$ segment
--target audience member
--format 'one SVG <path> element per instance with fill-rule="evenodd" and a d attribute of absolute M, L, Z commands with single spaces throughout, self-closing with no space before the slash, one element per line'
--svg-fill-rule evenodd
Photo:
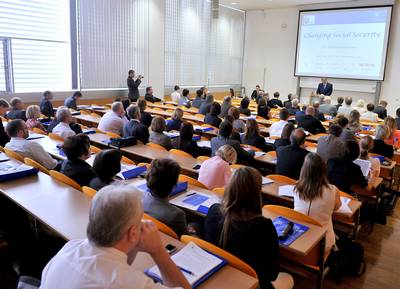
<path fill-rule="evenodd" d="M 376 158 L 369 156 L 369 153 L 372 152 L 374 145 L 374 141 L 372 137 L 368 135 L 361 138 L 359 143 L 360 149 L 360 159 L 370 161 L 371 165 L 369 176 L 369 181 L 371 181 L 379 177 L 380 173 L 380 162 L 378 158 Z"/>
<path fill-rule="evenodd" d="M 386 126 L 389 132 L 387 138 L 385 139 L 385 143 L 392 145 L 396 148 L 398 148 L 400 145 L 400 130 L 397 129 L 397 127 L 396 122 L 394 118 L 390 116 L 387 116 L 384 121 L 384 126 Z"/>
<path fill-rule="evenodd" d="M 183 122 L 182 117 L 183 119 L 183 111 L 182 109 L 178 107 L 173 112 L 171 116 L 171 119 L 168 119 L 166 122 L 166 131 L 169 131 L 174 130 L 179 131 L 182 123 Z"/>
<path fill-rule="evenodd" d="M 192 106 L 199 109 L 200 108 L 202 103 L 203 103 L 203 101 L 202 97 L 203 91 L 199 89 L 199 90 L 196 91 L 196 96 L 194 100 L 192 102 Z"/>
<path fill-rule="evenodd" d="M 140 122 L 148 128 L 149 128 L 151 124 L 152 118 L 151 114 L 145 111 L 147 107 L 147 103 L 146 100 L 142 99 L 140 99 L 137 101 L 137 105 L 139 108 L 141 117 Z"/>
<path fill-rule="evenodd" d="M 269 130 L 269 133 L 270 137 L 280 137 L 282 133 L 282 131 L 284 127 L 288 122 L 289 117 L 289 113 L 287 109 L 285 108 L 284 108 L 280 110 L 279 115 L 280 120 L 278 122 L 274 122 L 271 126 Z"/>
<path fill-rule="evenodd" d="M 282 102 L 283 101 L 279 100 L 279 96 L 280 96 L 279 92 L 274 92 L 273 97 L 273 99 L 271 99 L 268 105 L 272 108 L 284 107 L 283 106 Z"/>
<path fill-rule="evenodd" d="M 180 91 L 180 87 L 177 85 L 174 86 L 174 90 L 171 94 L 171 101 L 175 103 L 176 104 L 178 104 L 180 97 L 181 96 L 179 92 Z"/>
<path fill-rule="evenodd" d="M 271 288 L 279 289 L 288 288 L 292 288 L 294 283 L 292 277 L 286 273 L 279 273 L 279 246 L 278 237 L 274 225 L 270 219 L 263 217 L 262 212 L 262 200 L 261 195 L 262 177 L 258 171 L 249 167 L 244 167 L 235 171 L 230 182 L 226 188 L 223 198 L 222 204 L 214 204 L 209 210 L 205 222 L 206 240 L 226 250 L 239 258 L 248 264 L 255 270 L 262 289 Z"/>
<path fill-rule="evenodd" d="M 289 93 L 288 96 L 288 100 L 284 101 L 283 103 L 283 107 L 287 109 L 290 109 L 292 106 L 292 101 L 296 96 L 291 93 Z"/>
<path fill-rule="evenodd" d="M 265 98 L 260 98 L 258 102 L 257 113 L 257 115 L 263 118 L 268 120 L 270 117 L 270 107 L 268 106 Z"/>
<path fill-rule="evenodd" d="M 76 110 L 78 109 L 77 105 L 77 101 L 81 98 L 82 98 L 82 95 L 80 91 L 75 91 L 77 92 L 74 92 L 72 96 L 71 96 L 66 99 L 65 98 L 64 105 L 65 107 Z"/>
<path fill-rule="evenodd" d="M 21 119 L 25 121 L 27 120 L 26 115 L 26 113 L 24 109 L 24 103 L 23 103 L 21 98 L 17 97 L 13 97 L 10 101 L 10 106 L 11 106 L 10 110 L 7 114 L 7 118 L 10 120 L 19 119 Z"/>
<path fill-rule="evenodd" d="M 374 104 L 370 103 L 368 104 L 367 105 L 367 112 L 366 112 L 361 115 L 361 119 L 366 121 L 373 122 L 378 122 L 378 116 L 377 114 L 373 112 L 375 107 Z"/>
<path fill-rule="evenodd" d="M 248 119 L 246 122 L 246 128 L 245 132 L 241 137 L 241 143 L 253 146 L 265 152 L 266 152 L 270 151 L 274 149 L 273 146 L 267 144 L 264 137 L 260 135 L 259 127 L 257 121 L 254 119 Z"/>
<path fill-rule="evenodd" d="M 93 169 L 97 176 L 90 181 L 90 187 L 97 191 L 104 187 L 109 185 L 113 183 L 115 175 L 121 171 L 121 164 L 122 154 L 119 150 L 113 149 L 106 149 L 97 154 L 94 160 L 93 165 Z"/>
<path fill-rule="evenodd" d="M 56 116 L 54 119 L 53 118 L 47 128 L 47 132 L 53 132 L 53 130 L 60 122 L 57 118 Z M 80 125 L 74 122 L 71 122 L 69 125 L 71 129 L 72 130 L 77 134 L 82 133 L 82 130 Z M 59 109 L 57 110 L 64 109 L 68 109 L 63 106 L 61 106 L 57 108 Z"/>
<path fill-rule="evenodd" d="M 304 116 L 296 117 L 297 119 L 298 127 L 302 127 L 305 130 L 312 134 L 326 133 L 326 130 L 320 121 L 314 117 L 315 113 L 315 111 L 313 107 L 309 106 L 306 110 Z"/>
<path fill-rule="evenodd" d="M 218 128 L 220 124 L 222 121 L 218 116 L 221 112 L 221 106 L 218 102 L 214 102 L 211 106 L 210 112 L 205 115 L 204 122 L 206 124 L 208 124 Z"/>
<path fill-rule="evenodd" d="M 352 97 L 346 97 L 345 100 L 345 105 L 338 108 L 338 114 L 342 114 L 344 116 L 348 118 L 350 114 L 350 112 L 354 109 L 351 107 L 352 101 Z"/>
<path fill-rule="evenodd" d="M 396 122 L 396 125 L 398 130 L 400 130 L 400 109 L 399 107 L 396 111 L 396 120 L 395 118 Z"/>
<path fill-rule="evenodd" d="M 240 113 L 239 109 L 235 107 L 231 107 L 228 112 L 228 115 L 232 116 L 234 119 L 233 123 L 232 124 L 234 131 L 240 134 L 241 133 L 243 133 L 245 129 L 245 124 L 240 118 Z"/>
<path fill-rule="evenodd" d="M 376 131 L 372 153 L 378 154 L 391 159 L 393 157 L 394 153 L 393 146 L 389 144 L 385 143 L 385 139 L 387 139 L 390 133 L 387 126 L 379 125 L 376 127 Z"/>
<path fill-rule="evenodd" d="M 184 107 L 190 108 L 191 106 L 191 102 L 189 98 L 189 90 L 187 89 L 183 89 L 182 94 L 179 98 L 178 105 L 181 106 L 186 106 Z"/>
<path fill-rule="evenodd" d="M 128 120 L 125 115 L 125 110 L 123 106 L 122 102 L 114 102 L 111 107 L 111 111 L 110 111 L 103 115 L 99 122 L 98 129 L 104 132 L 110 132 L 115 133 L 121 135 L 123 131 L 123 127 L 128 123 Z"/>
<path fill-rule="evenodd" d="M 219 117 L 223 118 L 227 115 L 229 110 L 232 106 L 232 98 L 230 96 L 226 96 L 223 101 L 223 102 L 221 106 L 221 112 L 219 116 Z"/>
<path fill-rule="evenodd" d="M 276 149 L 281 146 L 286 146 L 290 145 L 290 136 L 292 132 L 295 128 L 293 124 L 291 123 L 287 123 L 283 128 L 280 138 L 275 140 L 274 143 L 274 145 L 275 149 Z"/>
<path fill-rule="evenodd" d="M 296 99 L 293 99 L 292 102 L 291 108 L 288 109 L 289 115 L 296 115 L 298 111 L 299 113 L 300 111 L 299 101 L 296 97 Z"/>
<path fill-rule="evenodd" d="M 339 109 L 343 104 L 344 100 L 344 98 L 340 96 L 337 98 L 337 102 L 336 107 L 338 111 Z"/>
<path fill-rule="evenodd" d="M 149 87 L 146 87 L 145 100 L 153 103 L 158 102 L 162 101 L 161 100 L 160 98 L 154 96 L 153 93 L 153 89 L 150 85 Z"/>
<path fill-rule="evenodd" d="M 356 105 L 353 109 L 358 111 L 361 114 L 365 113 L 366 111 L 364 107 L 365 105 L 365 103 L 363 99 L 359 99 L 356 104 Z"/>
<path fill-rule="evenodd" d="M 40 110 L 42 114 L 49 118 L 53 117 L 55 116 L 53 106 L 51 100 L 53 99 L 53 95 L 52 92 L 48 91 L 43 92 L 43 96 L 40 103 Z"/>
<path fill-rule="evenodd" d="M 154 117 L 152 121 L 151 126 L 151 130 L 150 134 L 149 139 L 150 142 L 158 144 L 162 146 L 168 150 L 172 148 L 172 146 L 171 141 L 169 137 L 163 133 L 165 131 L 166 127 L 165 120 L 161 117 Z"/>
<path fill-rule="evenodd" d="M 332 158 L 339 158 L 343 157 L 345 149 L 344 142 L 339 138 L 342 132 L 342 128 L 338 125 L 334 124 L 331 124 L 328 131 L 330 135 L 320 137 L 318 140 L 317 149 L 317 154 L 326 162 Z"/>
<path fill-rule="evenodd" d="M 59 108 L 57 111 L 56 116 L 58 123 L 53 129 L 52 132 L 60 136 L 65 139 L 66 138 L 70 136 L 74 136 L 76 134 L 74 130 L 71 129 L 70 124 L 74 122 L 73 121 L 72 115 L 68 108 L 62 107 L 64 108 Z"/>
<path fill-rule="evenodd" d="M 314 116 L 317 120 L 321 121 L 325 121 L 325 117 L 324 114 L 319 111 L 320 103 L 318 102 L 314 102 L 313 104 L 314 112 Z"/>
<path fill-rule="evenodd" d="M 319 112 L 323 114 L 327 114 L 331 116 L 336 116 L 337 112 L 337 108 L 335 105 L 331 104 L 331 97 L 329 96 L 325 96 L 323 104 L 319 105 Z"/>
<path fill-rule="evenodd" d="M 27 107 L 26 114 L 26 124 L 29 130 L 33 130 L 35 128 L 42 129 L 40 130 L 46 131 L 46 130 L 43 125 L 39 120 L 40 116 L 40 107 L 37 105 L 31 105 Z"/>
<path fill-rule="evenodd" d="M 379 105 L 374 108 L 374 113 L 378 114 L 378 117 L 381 119 L 385 119 L 387 116 L 387 110 L 386 108 L 388 104 L 387 101 L 383 100 L 382 99 L 379 103 Z"/>
<path fill-rule="evenodd" d="M 245 116 L 250 116 L 251 114 L 251 110 L 249 108 L 250 100 L 246 97 L 241 100 L 239 110 L 240 114 L 247 115 Z"/>
<path fill-rule="evenodd" d="M 196 142 L 193 138 L 194 133 L 194 129 L 192 124 L 188 122 L 183 122 L 180 129 L 180 133 L 179 137 L 172 139 L 172 146 L 176 149 L 182 150 L 196 158 L 199 156 L 206 156 L 210 155 L 211 151 L 207 148 L 199 147 Z"/>
<path fill-rule="evenodd" d="M 261 89 L 260 90 L 260 85 L 256 85 L 255 90 L 254 89 L 251 95 L 251 99 L 256 99 L 260 93 Z"/>
<path fill-rule="evenodd" d="M 207 95 L 205 100 L 203 101 L 202 102 L 200 106 L 199 111 L 198 113 L 201 114 L 205 115 L 210 112 L 211 106 L 214 101 L 214 99 L 213 95 L 209 94 L 210 95 Z"/>
<path fill-rule="evenodd" d="M 128 116 L 131 120 L 123 126 L 123 135 L 124 137 L 128 137 L 132 136 L 136 138 L 136 139 L 144 144 L 148 143 L 149 139 L 149 131 L 147 127 L 141 123 L 140 122 L 141 116 L 139 107 L 134 105 L 135 104 L 132 104 L 128 107 L 127 112 Z"/>

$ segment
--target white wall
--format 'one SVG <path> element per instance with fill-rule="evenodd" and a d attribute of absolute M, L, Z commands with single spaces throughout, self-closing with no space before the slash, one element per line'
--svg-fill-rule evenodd
<path fill-rule="evenodd" d="M 247 94 L 250 95 L 256 84 L 263 85 L 263 77 L 264 69 L 266 70 L 265 83 L 265 89 L 270 92 L 278 90 L 285 99 L 289 92 L 296 92 L 297 82 L 297 78 L 293 76 L 296 45 L 298 12 L 297 8 L 283 8 L 281 9 L 271 9 L 252 11 L 247 12 L 246 21 L 245 55 L 243 69 L 243 84 L 246 88 Z M 389 111 L 392 115 L 400 104 L 400 94 L 398 90 L 400 76 L 400 0 L 397 0 L 393 12 L 392 23 L 385 80 L 382 84 L 381 97 L 389 102 Z M 334 99 L 338 96 L 342 96 L 353 95 L 354 99 L 363 98 L 368 102 L 374 100 L 374 93 L 340 90 L 336 90 L 333 94 Z M 359 85 L 359 81 L 345 80 L 341 80 L 329 79 L 334 85 L 337 81 L 337 87 L 350 85 L 355 86 Z M 312 91 L 308 88 L 303 88 L 301 96 L 304 101 L 306 96 Z M 285 29 L 280 26 L 285 23 L 288 27 Z"/>

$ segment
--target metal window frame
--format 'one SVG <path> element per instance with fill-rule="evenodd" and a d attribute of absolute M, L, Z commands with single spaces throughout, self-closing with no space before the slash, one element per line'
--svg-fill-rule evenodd
<path fill-rule="evenodd" d="M 5 87 L 5 92 L 12 93 L 14 92 L 14 80 L 13 75 L 12 54 L 12 47 L 11 40 L 10 38 L 0 37 L 0 41 L 1 41 L 3 45 L 3 49 L 2 54 L 4 61 Z"/>

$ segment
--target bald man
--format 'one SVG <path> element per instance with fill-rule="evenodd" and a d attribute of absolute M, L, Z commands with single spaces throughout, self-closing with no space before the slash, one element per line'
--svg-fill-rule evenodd
<path fill-rule="evenodd" d="M 325 133 L 326 133 L 326 130 L 320 121 L 316 118 L 315 117 L 315 110 L 312 106 L 308 106 L 305 112 L 305 115 L 297 117 L 296 120 L 298 124 L 298 127 L 300 127 L 312 134 Z"/>

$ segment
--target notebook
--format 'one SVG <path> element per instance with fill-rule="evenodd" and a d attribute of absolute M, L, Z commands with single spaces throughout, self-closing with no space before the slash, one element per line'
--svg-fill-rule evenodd
<path fill-rule="evenodd" d="M 19 164 L 8 162 L 6 163 L 0 163 L 0 181 L 5 181 L 12 180 L 28 176 L 37 174 L 39 170 L 25 164 Z"/>
<path fill-rule="evenodd" d="M 279 186 L 278 193 L 279 196 L 294 197 L 294 185 L 282 185 L 284 186 Z"/>
<path fill-rule="evenodd" d="M 283 246 L 288 246 L 291 244 L 302 235 L 310 228 L 302 224 L 294 223 L 293 229 L 291 234 L 290 234 L 284 239 L 279 239 L 279 244 Z M 281 216 L 276 218 L 273 221 L 273 223 L 277 232 L 278 236 L 281 236 L 288 223 L 290 222 L 289 220 Z"/>
<path fill-rule="evenodd" d="M 220 257 L 206 251 L 201 248 L 194 243 L 190 242 L 184 247 L 171 257 L 173 261 L 181 270 L 183 274 L 194 289 L 225 265 L 227 264 L 226 260 Z M 157 281 L 162 282 L 162 277 L 160 272 L 157 266 L 154 266 L 144 271 L 146 274 Z"/>
<path fill-rule="evenodd" d="M 207 215 L 209 208 L 214 204 L 222 202 L 217 196 L 208 195 L 192 190 L 190 190 L 185 193 L 178 196 L 170 200 L 170 203 L 180 207 L 184 208 L 201 213 Z"/>
<path fill-rule="evenodd" d="M 1 152 L 0 153 L 0 162 L 2 162 L 10 160 L 10 159 L 5 153 Z"/>
<path fill-rule="evenodd" d="M 211 142 L 209 141 L 198 141 L 197 144 L 199 147 L 204 147 L 211 148 Z"/>
<path fill-rule="evenodd" d="M 352 162 L 356 164 L 361 168 L 362 174 L 363 172 L 364 177 L 368 177 L 371 167 L 371 162 L 367 160 L 357 159 Z"/>
<path fill-rule="evenodd" d="M 121 165 L 121 170 L 116 176 L 124 180 L 126 180 L 134 178 L 145 173 L 147 169 L 146 166 L 131 166 Z"/>
<path fill-rule="evenodd" d="M 255 151 L 255 157 L 260 157 L 266 154 L 264 153 L 266 152 Z"/>
<path fill-rule="evenodd" d="M 351 203 L 351 199 L 346 197 L 340 197 L 341 203 L 341 207 L 336 211 L 337 213 L 346 214 L 352 214 L 352 211 L 350 207 L 349 206 L 350 201 Z"/>
<path fill-rule="evenodd" d="M 274 182 L 273 181 L 273 180 L 270 179 L 266 177 L 262 177 L 262 185 L 266 185 Z"/>

